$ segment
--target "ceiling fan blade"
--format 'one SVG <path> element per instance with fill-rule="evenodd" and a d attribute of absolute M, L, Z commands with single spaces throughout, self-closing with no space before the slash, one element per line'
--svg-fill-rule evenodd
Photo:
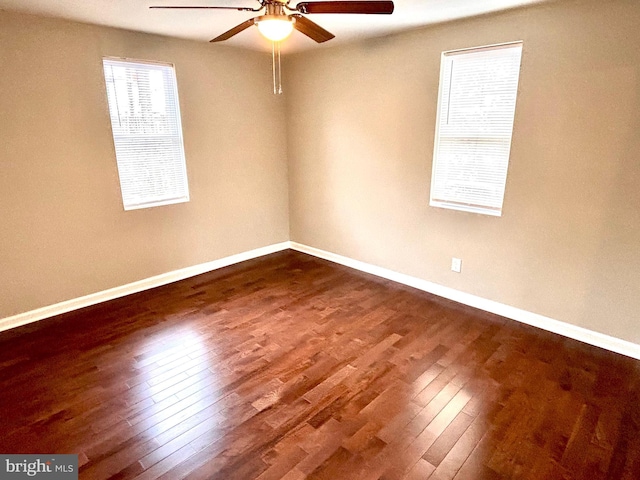
<path fill-rule="evenodd" d="M 239 33 L 250 27 L 255 24 L 255 20 L 256 19 L 252 18 L 238 25 L 224 33 L 215 38 L 209 41 L 212 43 L 226 40 Z"/>
<path fill-rule="evenodd" d="M 295 29 L 306 35 L 318 43 L 322 43 L 332 39 L 336 36 L 329 32 L 314 22 L 299 14 L 294 14 L 290 16 L 296 19 L 293 25 Z"/>
<path fill-rule="evenodd" d="M 249 7 L 241 7 L 219 6 L 150 6 L 149 9 L 222 9 L 226 10 L 247 11 L 252 11 L 256 12 L 262 9 L 262 7 L 256 9 Z"/>
<path fill-rule="evenodd" d="M 394 5 L 393 1 L 370 0 L 368 1 L 341 1 L 327 1 L 301 2 L 296 5 L 295 10 L 305 14 L 315 14 L 319 13 L 334 14 L 391 14 L 394 10 Z"/>

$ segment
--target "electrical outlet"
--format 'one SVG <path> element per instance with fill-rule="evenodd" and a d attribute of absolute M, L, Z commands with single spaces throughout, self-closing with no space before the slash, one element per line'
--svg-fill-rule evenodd
<path fill-rule="evenodd" d="M 455 272 L 460 273 L 461 271 L 461 259 L 453 257 L 451 263 L 451 270 Z"/>

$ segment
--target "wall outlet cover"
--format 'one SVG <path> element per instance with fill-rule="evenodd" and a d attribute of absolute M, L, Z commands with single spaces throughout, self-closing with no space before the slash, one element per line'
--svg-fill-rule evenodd
<path fill-rule="evenodd" d="M 453 257 L 451 263 L 451 270 L 455 272 L 460 273 L 461 271 L 461 259 Z"/>

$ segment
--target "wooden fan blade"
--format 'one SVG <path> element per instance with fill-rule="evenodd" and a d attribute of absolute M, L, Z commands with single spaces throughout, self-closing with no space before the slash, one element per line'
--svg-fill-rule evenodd
<path fill-rule="evenodd" d="M 312 39 L 318 43 L 322 43 L 335 37 L 335 35 L 329 32 L 314 22 L 299 14 L 294 14 L 290 16 L 295 18 L 294 28 Z"/>
<path fill-rule="evenodd" d="M 224 33 L 213 39 L 209 42 L 218 42 L 226 40 L 255 24 L 255 20 L 256 19 L 252 18 L 240 24 Z"/>
<path fill-rule="evenodd" d="M 369 0 L 371 1 L 326 1 L 304 2 L 298 3 L 295 9 L 300 12 L 306 14 L 315 14 L 319 13 L 334 14 L 391 14 L 394 10 L 394 5 L 393 1 Z"/>
<path fill-rule="evenodd" d="M 256 9 L 249 7 L 241 7 L 219 6 L 150 6 L 149 9 L 218 9 L 242 11 L 251 11 L 258 12 L 262 7 Z"/>

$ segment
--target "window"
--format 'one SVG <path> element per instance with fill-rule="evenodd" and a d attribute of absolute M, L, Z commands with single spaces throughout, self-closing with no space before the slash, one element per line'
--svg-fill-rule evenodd
<path fill-rule="evenodd" d="M 442 54 L 430 204 L 434 206 L 497 216 L 501 215 L 509 159 L 523 42 L 448 52 Z"/>
<path fill-rule="evenodd" d="M 124 209 L 129 210 L 189 201 L 189 195 L 175 73 L 172 65 L 104 58 L 103 63 L 109 108 Z"/>

